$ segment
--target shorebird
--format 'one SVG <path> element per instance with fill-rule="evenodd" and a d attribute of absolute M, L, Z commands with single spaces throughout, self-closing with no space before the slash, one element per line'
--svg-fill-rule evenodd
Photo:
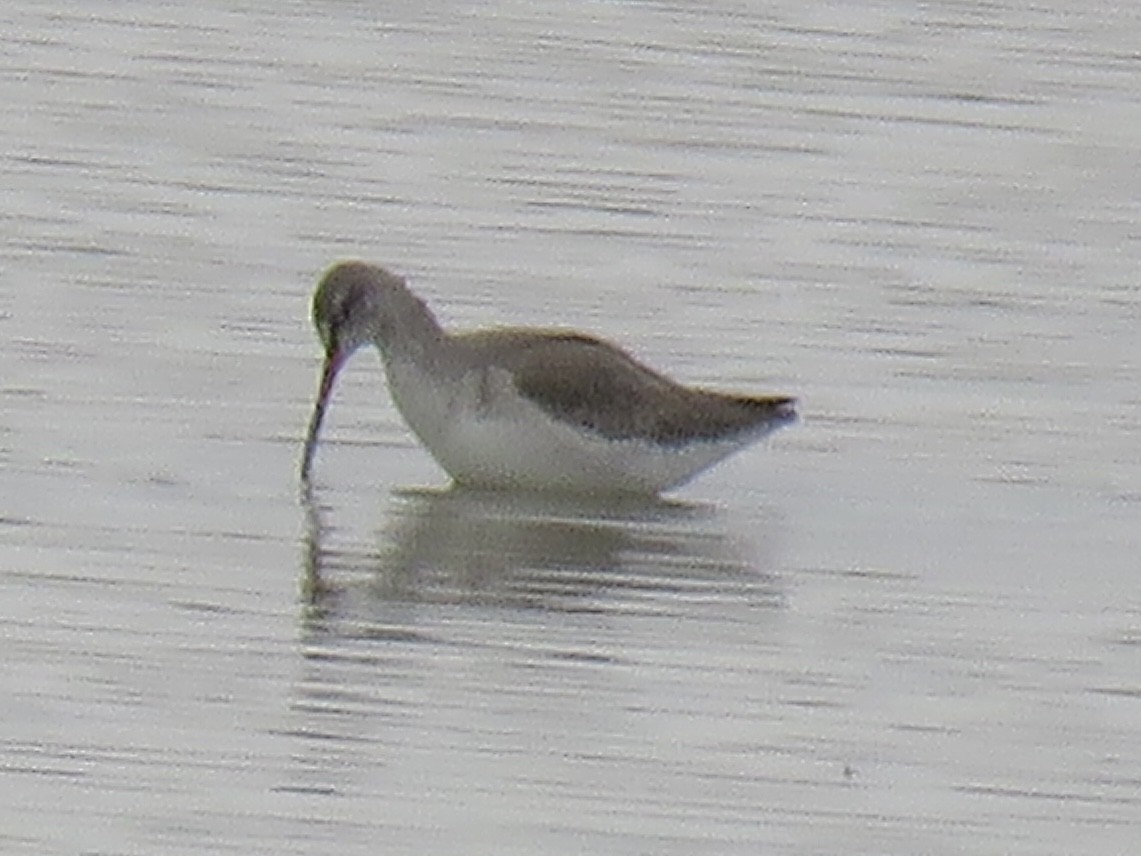
<path fill-rule="evenodd" d="M 617 346 L 590 335 L 557 329 L 502 328 L 462 333 L 446 333 L 424 302 L 410 291 L 404 279 L 380 267 L 356 260 L 336 264 L 321 278 L 312 302 L 313 321 L 325 352 L 323 372 L 303 452 L 301 479 L 308 484 L 321 425 L 339 370 L 359 347 L 373 343 L 380 352 L 393 402 L 417 437 L 456 484 L 480 488 L 583 492 L 655 494 L 683 484 L 722 459 L 797 418 L 793 397 L 740 395 L 684 386 L 643 365 Z"/>

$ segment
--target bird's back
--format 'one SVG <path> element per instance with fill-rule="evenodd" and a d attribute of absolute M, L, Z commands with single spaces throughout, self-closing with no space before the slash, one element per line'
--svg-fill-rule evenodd
<path fill-rule="evenodd" d="M 475 362 L 497 366 L 509 372 L 519 394 L 545 410 L 551 416 L 611 440 L 639 440 L 667 446 L 719 441 L 742 435 L 762 434 L 794 418 L 794 399 L 782 396 L 749 396 L 730 394 L 683 386 L 644 365 L 620 349 L 600 339 L 575 332 L 506 328 L 459 335 L 454 340 Z"/>

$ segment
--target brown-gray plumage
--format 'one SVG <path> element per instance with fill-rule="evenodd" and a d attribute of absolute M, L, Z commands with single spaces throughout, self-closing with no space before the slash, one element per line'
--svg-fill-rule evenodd
<path fill-rule="evenodd" d="M 786 396 L 756 397 L 723 393 L 684 386 L 638 362 L 626 352 L 596 337 L 574 332 L 504 328 L 462 335 L 460 341 L 491 362 L 511 372 L 518 392 L 554 416 L 613 440 L 640 439 L 668 446 L 725 438 L 791 415 L 796 400 Z"/>
<path fill-rule="evenodd" d="M 355 350 L 367 342 L 379 347 L 395 404 L 424 445 L 457 482 L 488 487 L 656 492 L 680 484 L 727 455 L 795 419 L 795 399 L 787 396 L 751 396 L 723 393 L 682 385 L 647 367 L 616 346 L 595 337 L 570 331 L 505 328 L 458 334 L 445 333 L 425 304 L 408 290 L 403 280 L 382 269 L 358 261 L 335 265 L 320 282 L 313 301 L 313 319 L 326 351 L 325 369 L 304 452 L 302 478 L 308 480 L 321 423 L 338 370 Z"/>

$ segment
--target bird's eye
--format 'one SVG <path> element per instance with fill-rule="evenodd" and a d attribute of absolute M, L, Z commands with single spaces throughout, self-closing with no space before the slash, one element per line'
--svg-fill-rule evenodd
<path fill-rule="evenodd" d="M 331 303 L 327 314 L 326 323 L 330 329 L 335 330 L 343 326 L 348 319 L 351 313 L 350 302 L 347 295 Z"/>
<path fill-rule="evenodd" d="M 353 286 L 346 291 L 337 307 L 341 315 L 340 321 L 347 321 L 349 317 L 355 315 L 369 302 L 369 290 L 354 282 Z"/>

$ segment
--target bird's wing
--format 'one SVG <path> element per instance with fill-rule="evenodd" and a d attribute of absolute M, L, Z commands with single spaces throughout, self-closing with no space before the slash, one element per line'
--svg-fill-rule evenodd
<path fill-rule="evenodd" d="M 723 438 L 756 430 L 775 421 L 784 422 L 793 400 L 782 397 L 756 397 L 738 396 L 685 387 L 645 366 L 620 349 L 595 337 L 569 332 L 502 329 L 463 336 L 464 344 L 480 352 L 480 360 L 510 373 L 518 393 L 554 417 L 612 439 L 639 439 L 671 445 Z"/>

